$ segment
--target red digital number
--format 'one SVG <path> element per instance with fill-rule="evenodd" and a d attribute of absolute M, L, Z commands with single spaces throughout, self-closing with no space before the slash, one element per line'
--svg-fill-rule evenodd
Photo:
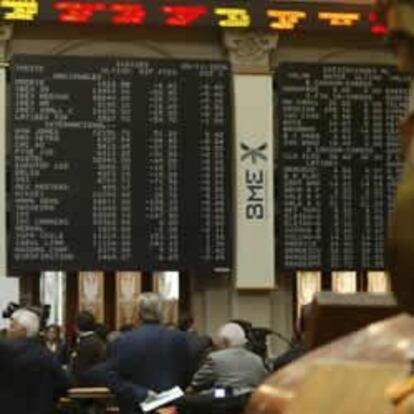
<path fill-rule="evenodd" d="M 380 21 L 379 17 L 376 12 L 371 12 L 369 15 L 369 20 L 371 24 L 371 32 L 376 35 L 383 36 L 387 34 L 388 30 L 387 26 L 383 23 Z"/>
<path fill-rule="evenodd" d="M 109 6 L 110 10 L 117 14 L 112 18 L 112 22 L 119 25 L 126 24 L 142 24 L 146 17 L 146 11 L 141 5 L 137 4 L 120 4 L 116 3 Z"/>
<path fill-rule="evenodd" d="M 91 20 L 94 13 L 102 11 L 105 11 L 106 7 L 105 3 L 101 2 L 97 3 L 77 3 L 62 2 L 54 4 L 54 8 L 62 12 L 59 16 L 59 20 L 63 22 L 70 23 L 77 23 L 82 24 L 86 23 Z"/>
<path fill-rule="evenodd" d="M 189 26 L 196 20 L 207 13 L 207 7 L 203 6 L 165 6 L 161 8 L 164 14 L 170 15 L 166 19 L 165 24 L 171 26 L 178 26 L 182 27 Z"/>

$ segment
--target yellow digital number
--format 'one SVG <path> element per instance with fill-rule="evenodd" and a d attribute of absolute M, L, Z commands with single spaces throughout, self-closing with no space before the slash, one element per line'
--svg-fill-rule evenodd
<path fill-rule="evenodd" d="M 222 27 L 249 27 L 251 23 L 251 19 L 249 14 L 246 9 L 238 8 L 215 8 L 215 14 L 219 16 L 223 16 L 227 19 L 220 20 L 218 24 Z"/>
<path fill-rule="evenodd" d="M 38 13 L 39 9 L 38 1 L 34 0 L 0 0 L 0 8 L 7 8 L 11 10 L 5 13 L 3 19 L 13 21 L 33 21 Z"/>
<path fill-rule="evenodd" d="M 270 23 L 270 28 L 280 30 L 294 30 L 300 21 L 300 20 L 304 19 L 308 16 L 305 12 L 301 11 L 277 10 L 267 10 L 267 16 L 276 20 Z"/>
<path fill-rule="evenodd" d="M 327 20 L 330 26 L 352 26 L 356 23 L 361 19 L 361 15 L 358 13 L 349 13 L 327 12 L 319 12 L 317 17 L 321 20 Z"/>

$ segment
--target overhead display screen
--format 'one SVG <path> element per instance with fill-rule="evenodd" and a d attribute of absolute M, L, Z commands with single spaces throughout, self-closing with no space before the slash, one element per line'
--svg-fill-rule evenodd
<path fill-rule="evenodd" d="M 279 264 L 285 270 L 365 270 L 384 269 L 384 243 L 387 227 L 388 216 L 392 208 L 395 189 L 401 168 L 399 139 L 397 134 L 399 121 L 405 115 L 408 98 L 409 80 L 398 74 L 394 68 L 379 66 L 361 66 L 326 64 L 285 64 L 280 67 L 277 74 L 278 140 L 278 162 L 277 183 Z"/>
<path fill-rule="evenodd" d="M 192 270 L 223 271 L 231 268 L 231 170 L 232 106 L 230 96 L 230 68 L 225 62 L 148 60 L 66 57 L 16 56 L 12 63 L 12 86 L 11 213 L 9 264 L 10 270 Z"/>
<path fill-rule="evenodd" d="M 117 0 L 0 0 L 0 19 L 5 21 L 48 22 L 56 22 L 75 25 L 96 24 L 101 23 L 119 26 L 139 26 L 143 25 L 181 27 L 186 27 L 259 28 L 277 31 L 349 30 L 363 31 L 383 35 L 385 28 L 376 19 L 372 11 L 372 5 L 362 2 L 338 2 L 334 1 L 318 2 L 305 1 L 299 2 L 291 1 L 249 0 Z"/>

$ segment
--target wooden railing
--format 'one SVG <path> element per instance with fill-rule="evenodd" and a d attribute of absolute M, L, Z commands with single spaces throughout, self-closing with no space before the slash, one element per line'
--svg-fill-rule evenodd
<path fill-rule="evenodd" d="M 62 408 L 63 412 L 71 414 L 77 414 L 82 412 L 82 407 L 86 401 L 91 402 L 97 409 L 100 414 L 114 414 L 120 412 L 116 402 L 115 397 L 108 388 L 102 387 L 95 387 L 91 388 L 73 388 L 69 390 L 67 396 L 60 399 L 60 408 Z M 170 407 L 158 410 L 157 414 L 171 414 L 175 413 L 175 409 Z"/>

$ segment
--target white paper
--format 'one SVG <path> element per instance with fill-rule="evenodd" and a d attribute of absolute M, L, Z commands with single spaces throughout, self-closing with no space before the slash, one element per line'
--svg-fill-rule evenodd
<path fill-rule="evenodd" d="M 184 394 L 180 387 L 175 387 L 171 389 L 156 395 L 157 396 L 147 398 L 144 402 L 140 404 L 141 410 L 145 413 L 152 411 L 167 404 L 179 399 L 184 396 Z"/>

